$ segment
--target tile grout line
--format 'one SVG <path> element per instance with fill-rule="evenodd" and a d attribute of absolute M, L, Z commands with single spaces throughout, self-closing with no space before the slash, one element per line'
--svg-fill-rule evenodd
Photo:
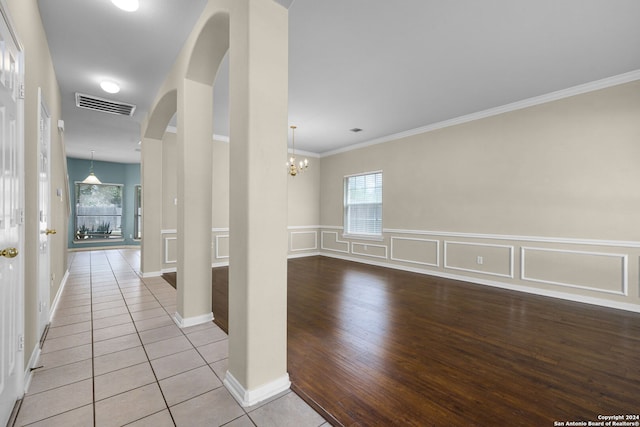
<path fill-rule="evenodd" d="M 94 325 L 93 318 L 94 314 L 93 311 L 93 267 L 92 265 L 93 253 L 91 250 L 89 257 L 89 263 L 90 271 L 89 280 L 91 316 L 90 324 L 91 328 L 91 365 L 92 379 L 91 377 L 92 385 L 92 403 L 93 425 L 94 427 L 96 426 L 95 391 L 95 368 L 94 345 Z"/>
<path fill-rule="evenodd" d="M 129 309 L 129 305 L 123 293 L 118 280 L 112 267 L 111 260 L 107 257 L 108 262 L 115 279 L 117 285 L 126 307 L 141 345 L 148 363 L 152 372 L 168 412 L 175 427 L 176 423 L 167 401 L 157 376 L 150 359 L 146 348 L 140 336 L 140 332 L 132 315 Z M 148 287 L 142 278 L 138 275 L 139 279 L 143 285 L 154 297 L 159 304 L 164 308 L 157 299 L 155 295 Z M 143 419 L 156 413 L 153 413 L 139 419 Z M 125 261 L 130 268 L 131 266 L 125 258 Z M 118 254 L 124 258 L 119 250 Z M 136 272 L 132 267 L 132 271 Z M 135 420 L 131 422 L 138 421 Z"/>

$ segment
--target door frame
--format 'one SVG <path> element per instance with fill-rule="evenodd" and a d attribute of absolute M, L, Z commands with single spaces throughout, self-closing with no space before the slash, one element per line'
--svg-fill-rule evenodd
<path fill-rule="evenodd" d="M 41 239 L 46 239 L 46 255 L 43 260 L 42 254 L 38 250 L 37 273 L 38 280 L 36 305 L 38 316 L 38 338 L 41 338 L 49 322 L 51 296 L 50 292 L 51 284 L 50 253 L 49 240 L 47 236 L 42 236 L 43 230 L 40 230 L 38 237 L 38 247 L 40 247 Z M 47 157 L 47 181 L 45 190 L 46 194 L 46 229 L 50 228 L 51 198 L 51 114 L 43 95 L 41 87 L 38 87 L 38 112 L 37 116 L 38 130 L 37 132 L 38 150 L 39 155 L 42 151 L 43 138 L 45 138 Z M 39 179 L 38 190 L 38 210 L 42 216 L 42 195 L 39 193 L 43 190 Z M 39 227 L 43 220 L 39 219 Z M 40 172 L 40 163 L 38 167 L 38 172 Z"/>

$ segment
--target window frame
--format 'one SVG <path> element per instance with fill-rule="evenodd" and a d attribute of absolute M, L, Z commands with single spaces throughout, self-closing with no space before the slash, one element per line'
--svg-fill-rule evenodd
<path fill-rule="evenodd" d="M 354 238 L 364 240 L 383 241 L 383 215 L 384 175 L 382 170 L 378 170 L 372 171 L 343 176 L 343 236 L 349 238 Z M 353 205 L 348 203 L 349 193 L 349 180 L 356 177 L 372 175 L 376 175 L 380 173 L 380 194 L 379 209 L 379 214 L 380 228 L 379 233 L 372 233 L 352 232 L 349 226 L 350 222 L 348 217 L 349 215 L 349 207 Z"/>
<path fill-rule="evenodd" d="M 91 243 L 124 241 L 124 236 L 122 226 L 124 218 L 125 191 L 125 185 L 112 183 L 90 184 L 83 183 L 82 181 L 76 181 L 74 184 L 74 202 L 73 219 L 74 223 L 73 238 L 73 243 Z M 109 233 L 109 237 L 91 237 L 92 234 L 97 234 L 97 232 L 93 233 L 82 234 L 83 238 L 78 238 L 81 234 L 79 233 L 78 218 L 79 197 L 80 187 L 84 185 L 87 186 L 99 186 L 120 187 L 120 207 L 121 213 L 118 215 L 79 215 L 82 216 L 120 216 L 120 234 L 113 234 Z"/>

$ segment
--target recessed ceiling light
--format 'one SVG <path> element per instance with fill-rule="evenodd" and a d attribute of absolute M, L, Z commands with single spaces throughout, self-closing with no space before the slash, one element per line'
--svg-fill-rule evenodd
<path fill-rule="evenodd" d="M 121 90 L 120 89 L 119 85 L 114 82 L 110 81 L 101 81 L 100 86 L 104 91 L 112 94 L 117 93 Z"/>
<path fill-rule="evenodd" d="M 139 4 L 138 0 L 111 0 L 114 5 L 121 9 L 129 12 L 133 12 L 139 9 Z"/>

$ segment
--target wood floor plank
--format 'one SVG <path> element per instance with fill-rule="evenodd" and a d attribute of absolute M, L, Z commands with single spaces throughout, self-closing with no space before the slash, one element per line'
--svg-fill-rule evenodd
<path fill-rule="evenodd" d="M 635 414 L 640 406 L 640 314 L 582 304 L 323 257 L 311 257 L 289 260 L 288 311 L 288 370 L 296 391 L 316 407 L 329 412 L 326 416 L 334 425 L 355 426 L 485 426 L 489 425 L 550 426 L 556 421 L 596 421 L 599 414 Z M 227 322 L 227 269 L 214 269 L 214 312 L 217 322 Z"/>

